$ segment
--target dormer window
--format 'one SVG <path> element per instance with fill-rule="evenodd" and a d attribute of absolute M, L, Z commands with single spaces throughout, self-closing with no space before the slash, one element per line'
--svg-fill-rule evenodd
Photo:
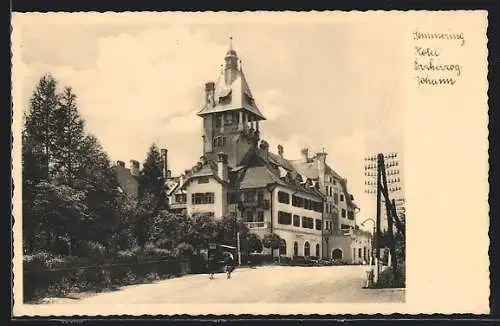
<path fill-rule="evenodd" d="M 254 99 L 246 92 L 244 92 L 244 96 L 245 100 L 248 104 L 253 105 L 254 103 Z"/>
<path fill-rule="evenodd" d="M 232 91 L 229 91 L 229 93 L 227 95 L 219 97 L 219 104 L 227 104 L 231 103 L 231 99 Z"/>

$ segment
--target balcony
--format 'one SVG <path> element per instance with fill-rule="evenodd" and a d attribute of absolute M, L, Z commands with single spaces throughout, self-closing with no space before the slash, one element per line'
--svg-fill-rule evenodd
<path fill-rule="evenodd" d="M 264 200 L 244 201 L 240 202 L 240 209 L 249 208 L 260 208 L 266 210 L 270 208 L 270 205 L 269 200 L 265 199 Z"/>
<path fill-rule="evenodd" d="M 247 222 L 245 223 L 249 229 L 265 229 L 269 228 L 269 222 Z"/>

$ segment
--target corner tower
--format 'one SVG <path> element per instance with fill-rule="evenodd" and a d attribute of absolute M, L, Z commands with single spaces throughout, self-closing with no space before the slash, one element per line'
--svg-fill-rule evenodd
<path fill-rule="evenodd" d="M 216 82 L 206 82 L 205 87 L 205 104 L 201 111 L 196 114 L 203 118 L 203 148 L 204 156 L 216 160 L 217 153 L 224 152 L 228 155 L 228 165 L 234 167 L 239 164 L 248 151 L 256 147 L 259 140 L 259 122 L 266 119 L 260 111 L 255 102 L 244 74 L 237 54 L 232 45 L 232 38 L 230 38 L 230 46 L 225 56 L 225 64 Z"/>

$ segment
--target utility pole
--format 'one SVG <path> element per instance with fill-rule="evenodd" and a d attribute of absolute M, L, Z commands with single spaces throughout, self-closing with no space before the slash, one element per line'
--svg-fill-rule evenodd
<path fill-rule="evenodd" d="M 376 218 L 375 235 L 373 241 L 373 245 L 375 252 L 375 282 L 377 282 L 379 273 L 380 255 L 382 200 L 384 201 L 385 207 L 385 214 L 387 219 L 391 264 L 396 277 L 397 260 L 395 250 L 394 228 L 393 227 L 395 221 L 399 231 L 404 232 L 404 227 L 397 217 L 395 201 L 390 199 L 389 193 L 401 190 L 401 187 L 392 184 L 400 183 L 399 173 L 399 169 L 391 169 L 398 166 L 399 162 L 394 160 L 397 158 L 397 153 L 379 153 L 375 156 L 365 157 L 365 161 L 372 162 L 365 166 L 365 177 L 377 177 L 376 183 L 370 180 L 365 181 L 365 185 L 372 186 L 376 186 L 376 190 L 368 189 L 364 192 L 371 194 L 376 193 Z M 371 171 L 376 170 L 376 174 Z M 386 176 L 390 176 L 389 180 Z M 391 187 L 387 186 L 391 183 Z"/>
<path fill-rule="evenodd" d="M 376 244 L 376 258 L 379 263 L 380 263 L 380 249 L 379 245 L 381 237 L 381 231 L 380 233 L 381 223 L 381 172 L 379 168 L 377 170 L 377 188 L 376 197 L 377 195 L 376 202 L 376 238 L 375 236 Z M 377 166 L 379 167 L 381 163 L 382 165 L 383 160 L 383 156 L 379 153 L 377 156 Z M 378 269 L 377 272 L 378 274 Z"/>
<path fill-rule="evenodd" d="M 238 264 L 241 265 L 241 256 L 240 239 L 240 233 L 238 230 L 237 235 L 237 243 L 238 259 Z"/>

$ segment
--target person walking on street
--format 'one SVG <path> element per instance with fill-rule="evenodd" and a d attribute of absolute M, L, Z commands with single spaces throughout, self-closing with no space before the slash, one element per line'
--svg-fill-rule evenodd
<path fill-rule="evenodd" d="M 207 263 L 207 270 L 209 274 L 209 279 L 213 280 L 215 272 L 217 267 L 217 263 L 215 255 L 209 255 Z"/>
<path fill-rule="evenodd" d="M 225 263 L 226 269 L 227 279 L 230 279 L 231 278 L 231 274 L 235 268 L 234 257 L 232 253 L 229 253 L 226 258 Z"/>

